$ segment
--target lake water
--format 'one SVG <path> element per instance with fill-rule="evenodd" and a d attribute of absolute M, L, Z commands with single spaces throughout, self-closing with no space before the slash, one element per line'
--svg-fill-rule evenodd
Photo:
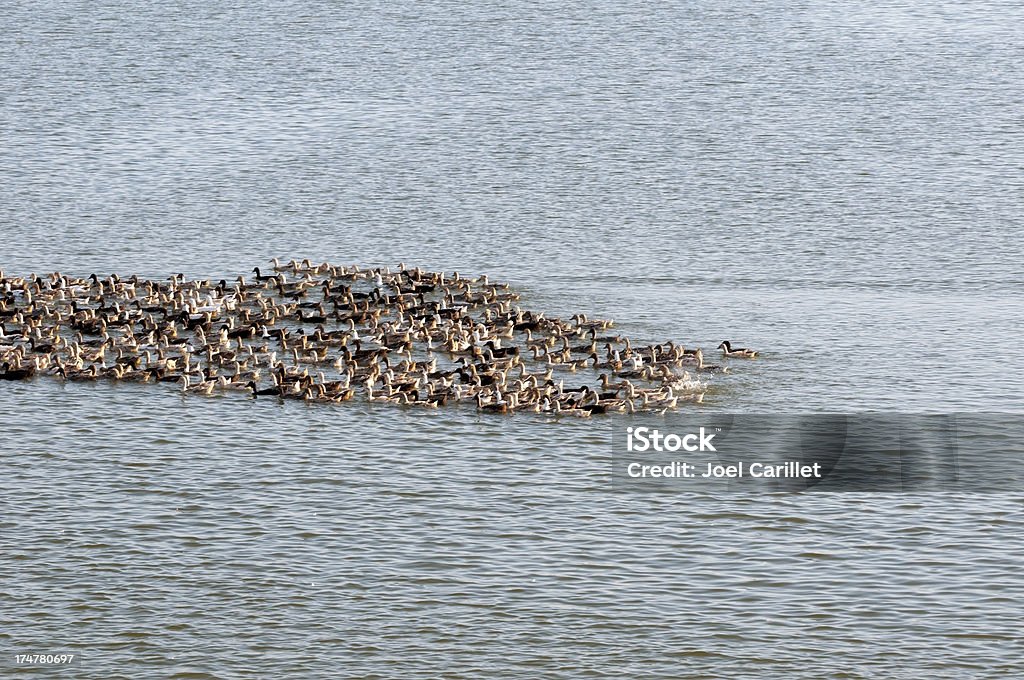
<path fill-rule="evenodd" d="M 6 8 L 0 21 L 0 268 L 10 273 L 235 275 L 278 256 L 370 265 L 407 264 L 511 280 L 532 309 L 615 318 L 620 331 L 648 342 L 673 338 L 712 350 L 724 337 L 764 353 L 714 381 L 706 412 L 1024 412 L 1022 233 L 1024 8 L 1009 2 L 813 2 L 735 3 L 518 3 L 490 9 L 453 3 L 249 3 L 38 3 Z M 1021 552 L 1022 494 L 621 494 L 611 485 L 609 440 L 625 419 L 559 422 L 530 417 L 481 417 L 471 408 L 424 413 L 357 403 L 333 408 L 239 398 L 184 398 L 172 388 L 37 381 L 0 386 L 5 470 L 0 521 L 0 639 L 8 670 L 16 653 L 78 651 L 73 677 L 787 677 L 1020 676 L 1024 670 L 1018 611 L 1024 580 L 1012 565 Z"/>

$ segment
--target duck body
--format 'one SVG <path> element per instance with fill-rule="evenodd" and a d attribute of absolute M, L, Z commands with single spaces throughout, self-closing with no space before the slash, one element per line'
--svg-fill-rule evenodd
<path fill-rule="evenodd" d="M 282 396 L 282 389 L 279 385 L 272 388 L 259 388 L 255 381 L 250 381 L 247 385 L 251 391 L 253 397 L 256 398 L 259 396 Z"/>
<path fill-rule="evenodd" d="M 734 358 L 745 358 L 752 359 L 758 357 L 758 352 L 754 350 L 745 348 L 734 348 L 728 340 L 723 340 L 717 349 L 721 349 L 725 357 Z"/>
<path fill-rule="evenodd" d="M 0 369 L 0 380 L 11 381 L 18 381 L 30 379 L 35 375 L 36 371 L 35 366 L 17 367 L 12 367 L 9 362 L 5 362 Z"/>

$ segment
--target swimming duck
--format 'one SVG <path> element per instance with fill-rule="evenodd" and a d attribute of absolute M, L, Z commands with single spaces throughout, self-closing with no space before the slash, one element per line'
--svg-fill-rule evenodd
<path fill-rule="evenodd" d="M 723 373 L 728 372 L 728 368 L 720 365 L 713 365 L 705 364 L 702 350 L 698 349 L 695 356 L 697 363 L 696 367 L 698 371 L 707 372 L 719 372 Z"/>
<path fill-rule="evenodd" d="M 575 406 L 563 406 L 561 399 L 554 399 L 554 412 L 556 416 L 568 415 L 571 416 L 584 418 L 588 418 L 592 416 L 592 411 L 584 408 L 579 408 Z"/>
<path fill-rule="evenodd" d="M 190 376 L 186 374 L 180 377 L 180 381 L 182 385 L 181 392 L 188 392 L 206 395 L 211 395 L 214 388 L 218 385 L 218 381 L 214 380 L 203 380 L 196 384 L 191 384 Z"/>
<path fill-rule="evenodd" d="M 478 410 L 487 412 L 504 414 L 509 412 L 509 402 L 503 399 L 500 392 L 496 392 L 491 402 L 484 402 L 483 392 L 476 395 L 477 406 Z"/>
<path fill-rule="evenodd" d="M 266 275 L 262 275 L 260 267 L 254 267 L 252 271 L 253 271 L 255 280 L 259 282 L 264 282 L 278 279 L 278 274 Z"/>
<path fill-rule="evenodd" d="M 276 385 L 271 388 L 264 388 L 260 389 L 255 381 L 248 381 L 247 386 L 251 390 L 253 398 L 258 398 L 258 396 L 282 396 L 282 389 L 280 385 Z"/>
<path fill-rule="evenodd" d="M 29 379 L 36 373 L 36 369 L 35 365 L 31 365 L 22 367 L 13 367 L 10 363 L 5 361 L 0 369 L 0 380 L 12 381 Z"/>
<path fill-rule="evenodd" d="M 722 350 L 725 357 L 736 358 L 755 358 L 759 355 L 757 351 L 745 348 L 733 348 L 728 340 L 724 340 L 717 348 Z"/>

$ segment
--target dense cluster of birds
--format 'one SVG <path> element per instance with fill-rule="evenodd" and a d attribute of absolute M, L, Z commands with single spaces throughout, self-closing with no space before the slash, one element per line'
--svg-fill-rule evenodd
<path fill-rule="evenodd" d="M 339 403 L 360 397 L 368 401 L 434 408 L 455 402 L 470 402 L 482 411 L 508 413 L 523 411 L 581 416 L 610 412 L 663 411 L 702 400 L 708 385 L 705 374 L 728 370 L 722 366 L 705 364 L 703 352 L 672 342 L 641 346 L 611 331 L 612 322 L 576 314 L 566 321 L 520 308 L 518 296 L 507 283 L 411 268 L 366 268 L 274 259 L 271 271 L 254 268 L 252 277 L 239 276 L 234 281 L 188 280 L 181 273 L 160 281 L 114 275 L 73 278 L 57 272 L 44 276 L 8 277 L 0 271 L 0 380 L 24 380 L 46 373 L 67 381 L 112 380 L 179 384 L 182 392 L 207 394 L 236 389 L 252 396 Z M 726 340 L 719 347 L 725 357 L 755 358 L 756 351 L 732 347 Z M 580 380 L 582 371 L 592 374 L 590 381 Z"/>

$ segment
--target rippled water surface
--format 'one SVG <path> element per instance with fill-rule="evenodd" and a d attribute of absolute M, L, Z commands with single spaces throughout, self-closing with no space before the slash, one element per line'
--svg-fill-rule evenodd
<path fill-rule="evenodd" d="M 716 411 L 1023 411 L 1021 234 L 1024 9 L 1009 1 L 876 3 L 515 3 L 492 9 L 452 3 L 154 3 L 23 3 L 0 12 L 0 268 L 9 273 L 234 275 L 279 256 L 373 265 L 404 262 L 511 280 L 533 309 L 614 317 L 622 331 L 646 341 L 674 338 L 710 349 L 725 337 L 765 353 L 717 380 L 703 408 Z M 4 471 L 0 525 L 0 675 L 14 669 L 13 654 L 78 650 L 71 677 L 904 677 L 1021 676 L 1024 650 L 1019 632 L 1022 495 L 892 494 L 721 495 L 615 493 L 610 482 L 610 438 L 623 419 L 563 422 L 478 416 L 472 408 L 423 413 L 356 403 L 332 409 L 238 397 L 184 398 L 170 387 L 68 384 L 43 379 L 0 386 Z"/>

